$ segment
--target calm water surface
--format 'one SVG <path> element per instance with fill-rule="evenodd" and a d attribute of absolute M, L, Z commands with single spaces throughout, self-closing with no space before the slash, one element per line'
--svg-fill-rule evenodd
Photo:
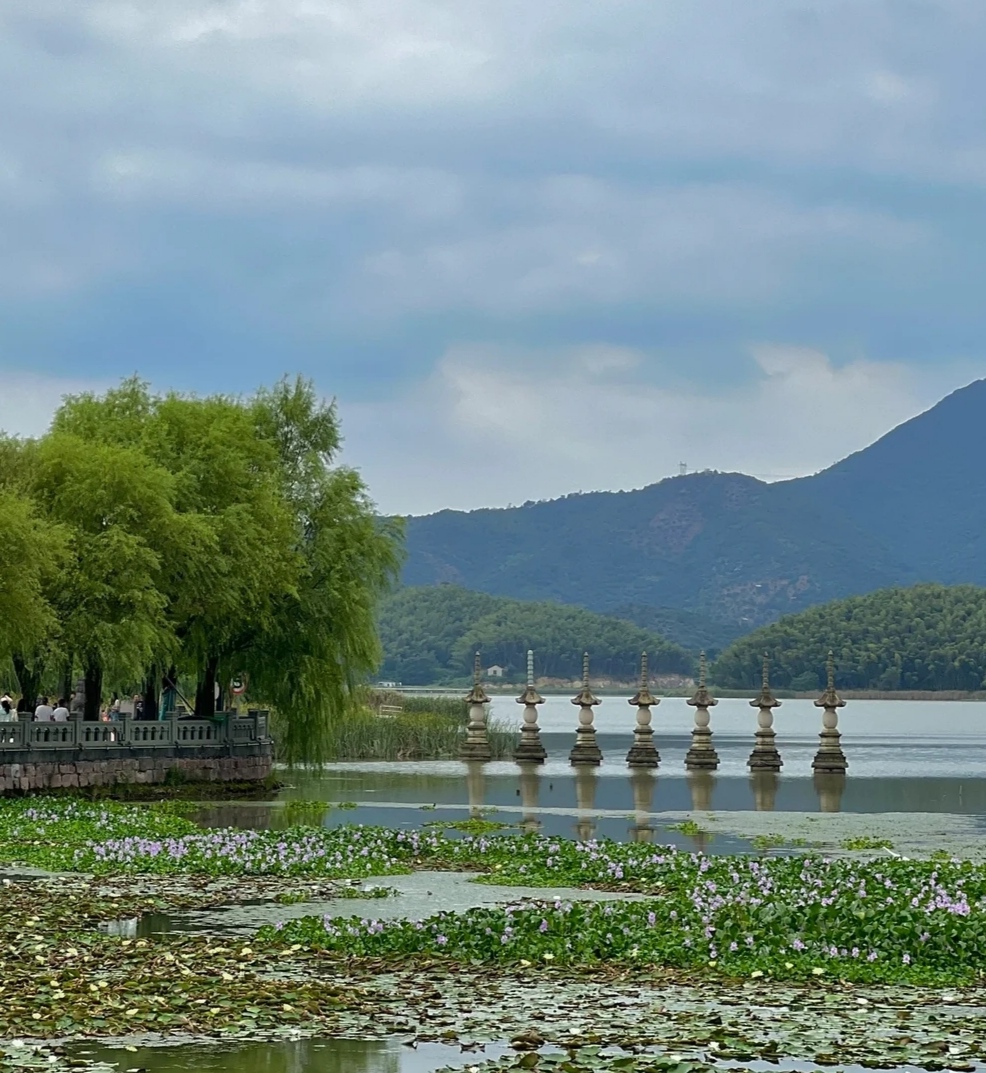
<path fill-rule="evenodd" d="M 139 1068 L 147 1073 L 184 1073 L 193 1069 L 203 1073 L 426 1073 L 448 1065 L 463 1066 L 468 1064 L 471 1053 L 462 1053 L 459 1047 L 436 1044 L 420 1044 L 414 1049 L 395 1039 L 377 1041 L 334 1038 L 291 1040 L 268 1043 L 252 1043 L 220 1048 L 182 1047 L 141 1047 L 138 1052 L 90 1045 L 72 1048 L 72 1054 L 117 1065 L 120 1070 Z M 487 1045 L 486 1050 L 476 1052 L 476 1061 L 499 1057 L 510 1049 L 502 1046 Z"/>
<path fill-rule="evenodd" d="M 785 701 L 775 715 L 775 730 L 784 765 L 781 775 L 751 777 L 746 767 L 757 716 L 745 699 L 724 699 L 712 712 L 712 730 L 721 765 L 715 774 L 687 774 L 683 768 L 694 715 L 682 698 L 665 699 L 654 711 L 653 727 L 662 762 L 657 772 L 629 772 L 624 761 L 632 740 L 635 711 L 622 697 L 606 697 L 596 711 L 597 738 L 605 758 L 599 769 L 572 769 L 567 758 L 574 739 L 577 711 L 567 697 L 548 697 L 538 718 L 549 759 L 541 768 L 521 770 L 514 762 L 502 761 L 480 766 L 456 762 L 355 762 L 332 765 L 321 772 L 293 771 L 284 776 L 290 785 L 279 795 L 284 802 L 303 798 L 356 804 L 355 810 L 331 810 L 323 820 L 327 825 L 361 822 L 411 828 L 430 822 L 461 819 L 496 808 L 504 822 L 537 824 L 546 833 L 573 837 L 595 835 L 624 839 L 639 837 L 642 813 L 680 813 L 688 811 L 907 812 L 961 814 L 986 819 L 986 703 L 853 701 L 839 715 L 849 773 L 845 779 L 812 776 L 811 764 L 818 742 L 820 711 L 808 700 Z M 290 823 L 290 810 L 240 803 L 209 808 L 203 818 L 209 823 L 267 827 Z M 511 698 L 495 698 L 490 717 L 519 729 L 521 709 Z M 728 852 L 738 847 L 724 843 L 715 849 Z"/>
<path fill-rule="evenodd" d="M 664 700 L 654 712 L 653 727 L 662 762 L 657 772 L 628 772 L 624 760 L 631 743 L 634 711 L 624 698 L 606 698 L 596 711 L 598 738 L 605 760 L 599 769 L 571 769 L 567 758 L 574 739 L 577 711 L 566 698 L 552 697 L 541 707 L 540 724 L 549 759 L 544 766 L 522 768 L 511 762 L 471 765 L 449 762 L 335 764 L 318 773 L 300 770 L 284 774 L 287 785 L 275 802 L 240 802 L 208 806 L 201 816 L 207 824 L 273 828 L 292 822 L 290 801 L 302 799 L 354 803 L 356 808 L 327 808 L 322 821 L 326 825 L 360 822 L 409 828 L 482 814 L 510 824 L 563 836 L 658 840 L 719 853 L 750 847 L 718 833 L 709 845 L 695 846 L 691 837 L 673 831 L 673 820 L 659 815 L 692 810 L 810 812 L 924 812 L 972 816 L 986 830 L 986 703 L 855 701 L 842 711 L 840 725 L 850 770 L 847 778 L 813 778 L 810 763 L 817 747 L 820 712 L 808 701 L 786 701 L 776 715 L 777 742 L 785 764 L 780 776 L 751 778 L 746 768 L 757 715 L 744 700 L 723 700 L 712 712 L 713 739 L 722 764 L 715 774 L 685 775 L 683 760 L 691 740 L 692 712 L 681 699 Z M 425 1043 L 413 1050 L 397 1040 L 371 1041 L 332 1039 L 250 1044 L 224 1049 L 141 1048 L 139 1053 L 86 1046 L 89 1056 L 154 1073 L 175 1073 L 192 1068 L 210 1073 L 426 1073 L 448 1065 L 468 1066 L 471 1057 L 457 1048 Z M 492 717 L 519 728 L 520 707 L 508 699 L 495 699 Z M 501 1055 L 506 1048 L 491 1046 L 474 1060 Z M 782 1062 L 783 1069 L 815 1068 L 813 1063 Z"/>

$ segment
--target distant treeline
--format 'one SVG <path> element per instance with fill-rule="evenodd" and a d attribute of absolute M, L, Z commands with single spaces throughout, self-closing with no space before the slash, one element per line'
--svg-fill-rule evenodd
<path fill-rule="evenodd" d="M 906 588 L 892 588 L 829 603 L 782 619 L 735 642 L 718 659 L 711 670 L 716 685 L 736 689 L 752 689 L 759 685 L 763 653 L 771 656 L 771 683 L 780 688 L 799 691 L 819 689 L 824 683 L 826 658 L 830 649 L 834 652 L 840 688 L 848 690 L 907 691 L 974 691 L 986 688 L 986 589 L 970 585 L 947 587 L 933 583 Z"/>
<path fill-rule="evenodd" d="M 385 659 L 379 677 L 409 685 L 426 685 L 459 680 L 471 673 L 474 652 L 481 651 L 484 666 L 501 665 L 507 678 L 523 679 L 527 649 L 534 649 L 538 677 L 574 678 L 580 675 L 583 650 L 590 650 L 593 676 L 630 680 L 639 673 L 640 652 L 647 651 L 653 674 L 692 674 L 695 658 L 681 647 L 650 631 L 618 618 L 594 613 L 577 607 L 545 602 L 532 602 L 496 597 L 450 585 L 404 588 L 382 602 L 378 622 Z"/>

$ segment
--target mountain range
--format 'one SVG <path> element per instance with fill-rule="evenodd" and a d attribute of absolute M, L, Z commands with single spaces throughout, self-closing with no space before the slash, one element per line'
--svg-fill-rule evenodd
<path fill-rule="evenodd" d="M 582 493 L 513 508 L 442 512 L 408 519 L 405 585 L 453 584 L 499 596 L 562 602 L 620 615 L 677 640 L 711 644 L 813 605 L 890 586 L 928 582 L 986 584 L 986 379 L 951 394 L 932 409 L 899 426 L 871 446 L 810 477 L 770 484 L 739 473 L 706 472 L 667 479 L 635 491 Z"/>

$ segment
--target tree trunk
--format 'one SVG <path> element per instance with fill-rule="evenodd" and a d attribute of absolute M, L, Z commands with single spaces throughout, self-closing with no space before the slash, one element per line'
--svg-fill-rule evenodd
<path fill-rule="evenodd" d="M 162 678 L 163 702 L 163 708 L 166 715 L 175 711 L 177 706 L 178 699 L 177 688 L 176 689 L 178 675 L 176 667 L 172 666 Z"/>
<path fill-rule="evenodd" d="M 59 698 L 65 700 L 67 705 L 74 689 L 73 670 L 73 662 L 72 658 L 68 658 L 62 666 L 59 681 Z"/>
<path fill-rule="evenodd" d="M 85 721 L 99 721 L 102 693 L 103 670 L 101 664 L 97 661 L 92 661 L 86 661 L 84 669 L 85 689 L 85 708 L 83 717 Z"/>
<path fill-rule="evenodd" d="M 29 669 L 27 664 L 21 655 L 15 653 L 12 658 L 15 673 L 21 693 L 17 706 L 18 712 L 34 712 L 41 683 L 41 674 Z"/>
<path fill-rule="evenodd" d="M 157 720 L 159 711 L 159 698 L 160 674 L 157 667 L 153 666 L 148 669 L 142 689 L 143 709 L 143 720 Z"/>
<path fill-rule="evenodd" d="M 195 713 L 198 718 L 208 718 L 214 716 L 216 709 L 216 701 L 215 690 L 218 671 L 218 658 L 210 656 L 199 680 L 196 695 Z"/>

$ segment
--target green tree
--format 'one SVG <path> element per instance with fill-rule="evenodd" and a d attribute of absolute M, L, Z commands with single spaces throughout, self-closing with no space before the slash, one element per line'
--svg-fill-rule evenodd
<path fill-rule="evenodd" d="M 834 602 L 787 617 L 732 644 L 718 659 L 711 670 L 717 685 L 733 688 L 755 688 L 759 682 L 761 654 L 767 650 L 772 656 L 772 682 L 779 687 L 798 687 L 807 680 L 824 681 L 827 651 L 835 652 L 840 683 L 844 688 L 888 690 L 979 690 L 986 687 L 986 589 L 968 585 L 951 587 L 927 584 L 904 588 L 893 588 Z"/>
<path fill-rule="evenodd" d="M 166 613 L 162 566 L 168 552 L 186 547 L 187 522 L 174 509 L 175 484 L 170 475 L 133 447 L 88 442 L 68 433 L 58 432 L 47 435 L 37 446 L 32 473 L 33 498 L 49 524 L 57 525 L 66 535 L 67 558 L 53 588 L 52 601 L 59 625 L 58 639 L 62 660 L 80 665 L 86 683 L 87 718 L 97 718 L 105 676 L 122 682 L 138 677 L 151 661 L 170 658 L 178 647 Z"/>
<path fill-rule="evenodd" d="M 374 620 L 377 597 L 390 585 L 399 564 L 400 525 L 379 522 L 361 481 L 353 471 L 333 465 L 340 441 L 335 407 L 321 403 L 309 382 L 287 380 L 246 400 L 228 397 L 153 396 L 141 381 L 130 380 L 103 396 L 85 395 L 67 400 L 55 419 L 55 435 L 70 435 L 106 449 L 138 453 L 170 482 L 169 504 L 180 520 L 182 540 L 146 540 L 157 556 L 159 612 L 174 641 L 146 649 L 146 693 L 169 663 L 197 679 L 196 712 L 204 716 L 213 712 L 216 683 L 247 672 L 251 697 L 277 707 L 283 756 L 316 761 L 323 757 L 327 722 L 355 702 L 355 687 L 380 661 Z"/>
<path fill-rule="evenodd" d="M 380 629 L 384 650 L 383 676 L 411 684 L 428 684 L 443 679 L 459 679 L 471 672 L 474 651 L 481 650 L 486 664 L 501 664 L 516 675 L 524 672 L 527 648 L 535 649 L 537 674 L 558 677 L 577 677 L 581 672 L 582 652 L 589 649 L 595 674 L 626 679 L 638 674 L 640 652 L 648 651 L 653 672 L 691 674 L 694 662 L 691 655 L 654 632 L 614 617 L 556 603 L 513 600 L 470 591 L 451 585 L 402 589 L 381 604 Z"/>

